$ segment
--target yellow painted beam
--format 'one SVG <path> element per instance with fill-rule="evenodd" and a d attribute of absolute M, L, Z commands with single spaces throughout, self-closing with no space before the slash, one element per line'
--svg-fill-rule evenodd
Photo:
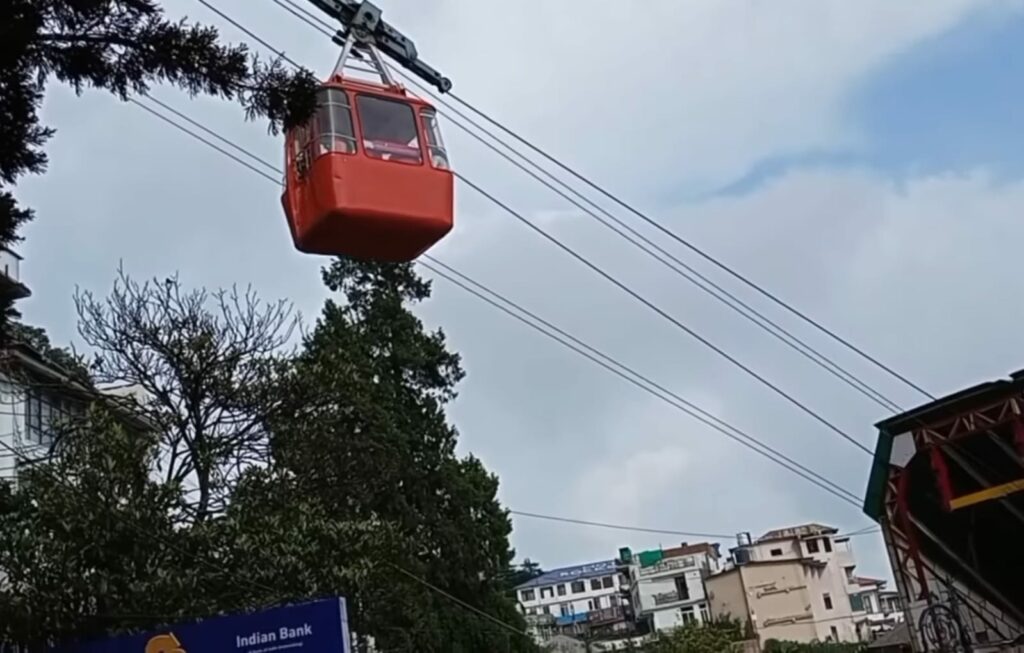
<path fill-rule="evenodd" d="M 1003 497 L 1016 492 L 1024 491 L 1024 478 L 988 488 L 972 493 L 955 498 L 950 501 L 950 508 L 954 510 L 974 505 Z"/>

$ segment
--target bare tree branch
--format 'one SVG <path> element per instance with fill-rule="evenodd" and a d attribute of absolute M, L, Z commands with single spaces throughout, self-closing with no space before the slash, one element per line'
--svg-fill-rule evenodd
<path fill-rule="evenodd" d="M 143 408 L 162 429 L 161 445 L 165 479 L 176 484 L 192 480 L 199 490 L 191 519 L 201 521 L 223 510 L 232 481 L 247 467 L 268 460 L 266 423 L 280 407 L 280 400 L 271 389 L 278 368 L 287 357 L 286 348 L 299 321 L 286 301 L 263 303 L 252 289 L 209 292 L 203 290 L 183 291 L 178 276 L 138 284 L 121 270 L 109 296 L 100 301 L 87 291 L 76 292 L 75 300 L 80 320 L 79 333 L 96 354 L 92 365 L 98 382 L 140 386 L 151 397 Z"/>

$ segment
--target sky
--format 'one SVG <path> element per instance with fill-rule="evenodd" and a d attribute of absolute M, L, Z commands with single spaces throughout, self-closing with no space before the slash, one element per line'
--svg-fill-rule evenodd
<path fill-rule="evenodd" d="M 1019 369 L 1019 244 L 1024 238 L 1024 149 L 1021 145 L 1024 2 L 841 0 L 649 0 L 624 16 L 623 3 L 585 1 L 384 0 L 384 18 L 415 40 L 420 56 L 453 80 L 457 94 L 938 396 Z M 416 310 L 430 326 L 442 328 L 469 373 L 448 413 L 460 431 L 460 451 L 478 455 L 501 479 L 500 498 L 509 509 L 658 529 L 729 535 L 815 521 L 851 531 L 872 525 L 860 509 L 839 500 L 439 279 L 433 298 Z M 22 277 L 35 293 L 21 305 L 27 321 L 46 327 L 57 342 L 76 342 L 75 288 L 106 294 L 120 264 L 137 279 L 178 273 L 189 286 L 252 285 L 266 299 L 288 298 L 312 322 L 327 294 L 317 272 L 325 260 L 293 250 L 275 186 L 139 109 L 97 91 L 73 92 L 53 84 L 42 117 L 59 131 L 49 145 L 49 172 L 21 183 L 18 194 L 39 216 L 24 232 Z M 863 496 L 871 457 L 464 186 L 458 186 L 456 230 L 430 253 L 856 493 Z M 877 422 L 891 413 L 833 378 L 507 164 L 444 119 L 445 138 L 459 171 L 872 450 Z M 701 540 L 514 517 L 516 553 L 548 568 L 613 558 L 622 545 L 640 549 Z M 907 409 L 926 398 L 829 340 L 629 214 L 618 212 L 629 224 L 793 331 Z M 269 0 L 210 1 L 321 76 L 331 71 L 338 47 Z M 156 88 L 152 94 L 271 161 L 282 161 L 282 143 L 232 104 Z M 853 537 L 860 574 L 892 578 L 879 534 Z M 232 42 L 251 40 L 194 0 L 167 0 L 167 14 L 217 25 Z"/>

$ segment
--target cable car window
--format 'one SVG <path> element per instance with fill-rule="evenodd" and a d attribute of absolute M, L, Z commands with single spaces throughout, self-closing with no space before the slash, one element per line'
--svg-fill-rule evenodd
<path fill-rule="evenodd" d="M 363 144 L 367 155 L 392 161 L 417 164 L 422 163 L 415 113 L 410 105 L 406 103 L 367 95 L 358 95 L 356 100 L 361 123 Z"/>
<path fill-rule="evenodd" d="M 425 128 L 425 133 L 431 164 L 435 167 L 441 169 L 450 169 L 447 153 L 441 134 L 436 112 L 434 109 L 424 108 L 421 112 Z"/>
<path fill-rule="evenodd" d="M 287 170 L 294 166 L 299 177 L 304 176 L 308 169 L 309 165 L 309 158 L 308 153 L 311 136 L 310 131 L 307 125 L 300 125 L 294 128 L 290 150 L 286 150 L 286 175 L 285 179 L 287 180 Z"/>
<path fill-rule="evenodd" d="M 318 144 L 317 155 L 333 152 L 339 152 L 349 154 L 356 153 L 356 144 L 348 95 L 341 89 L 328 87 L 321 89 L 318 93 L 318 107 L 315 119 L 315 128 Z"/>

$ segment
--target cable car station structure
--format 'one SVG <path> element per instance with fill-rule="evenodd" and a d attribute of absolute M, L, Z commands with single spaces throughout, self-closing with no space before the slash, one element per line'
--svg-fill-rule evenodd
<path fill-rule="evenodd" d="M 1024 369 L 1003 380 L 986 383 L 958 392 L 878 423 L 879 434 L 864 511 L 880 523 L 916 651 L 1024 651 Z"/>

